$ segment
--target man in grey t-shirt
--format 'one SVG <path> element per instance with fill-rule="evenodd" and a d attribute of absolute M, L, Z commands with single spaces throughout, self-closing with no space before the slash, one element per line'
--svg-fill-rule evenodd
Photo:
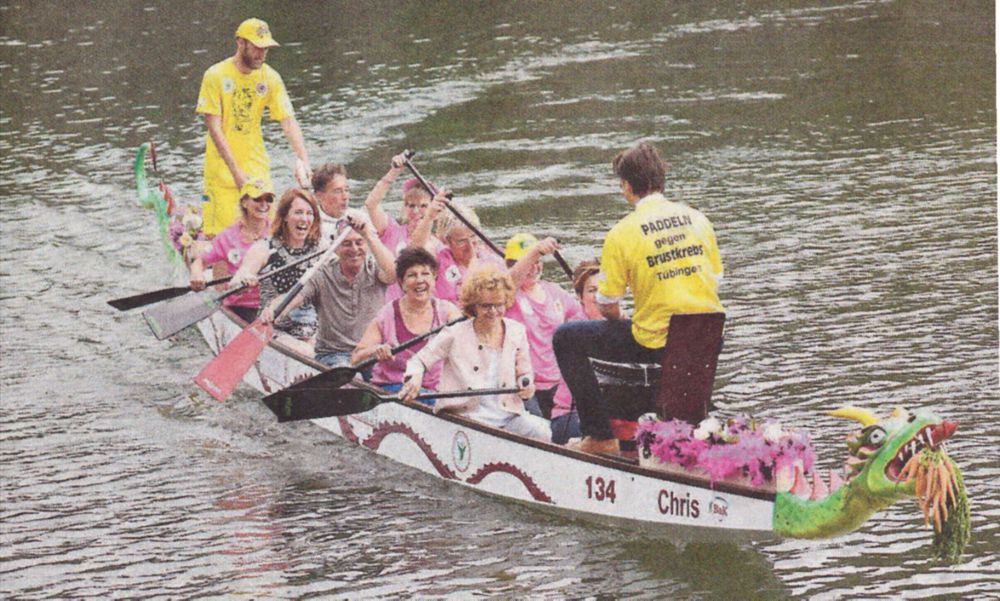
<path fill-rule="evenodd" d="M 379 239 L 374 228 L 365 215 L 356 210 L 349 210 L 346 219 L 338 228 L 337 235 L 347 226 L 354 229 L 336 249 L 337 260 L 329 262 L 317 271 L 287 307 L 286 313 L 307 301 L 316 308 L 318 321 L 314 358 L 328 366 L 350 365 L 350 356 L 366 328 L 384 304 L 386 287 L 395 282 L 394 256 Z M 262 311 L 261 320 L 272 319 Z"/>

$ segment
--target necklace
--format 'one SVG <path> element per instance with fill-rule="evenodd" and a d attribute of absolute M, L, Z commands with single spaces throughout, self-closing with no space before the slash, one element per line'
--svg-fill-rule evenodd
<path fill-rule="evenodd" d="M 249 226 L 246 222 L 242 221 L 240 223 L 240 229 L 241 235 L 245 241 L 253 242 L 263 237 L 262 234 L 266 227 L 258 227 L 256 231 Z"/>

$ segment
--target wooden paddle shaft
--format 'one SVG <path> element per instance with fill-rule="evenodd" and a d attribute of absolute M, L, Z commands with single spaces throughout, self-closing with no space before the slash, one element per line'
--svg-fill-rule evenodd
<path fill-rule="evenodd" d="M 504 254 L 491 240 L 456 209 L 451 205 L 446 203 L 446 207 L 453 213 L 455 217 L 467 227 L 501 258 Z M 404 163 L 421 185 L 432 197 L 436 195 L 437 191 L 433 186 L 429 184 L 417 170 L 408 158 Z"/>
<path fill-rule="evenodd" d="M 504 252 L 497 246 L 456 209 L 449 204 L 445 205 L 455 216 L 458 219 L 494 251 L 499 257 L 505 257 Z M 408 155 L 405 164 L 421 185 L 432 197 L 436 195 L 437 191 L 430 183 L 426 181 L 409 160 L 416 152 L 406 151 Z M 557 250 L 552 254 L 571 282 L 573 278 L 573 272 L 565 260 Z"/>

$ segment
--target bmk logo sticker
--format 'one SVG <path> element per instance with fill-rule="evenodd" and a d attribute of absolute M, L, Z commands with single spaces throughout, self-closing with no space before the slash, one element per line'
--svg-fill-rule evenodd
<path fill-rule="evenodd" d="M 471 451 L 469 439 L 463 431 L 457 431 L 453 438 L 452 449 L 453 461 L 456 468 L 459 472 L 465 472 L 469 467 L 471 460 Z"/>
<path fill-rule="evenodd" d="M 728 503 L 724 497 L 716 496 L 710 501 L 710 514 L 717 522 L 722 523 L 728 518 Z"/>

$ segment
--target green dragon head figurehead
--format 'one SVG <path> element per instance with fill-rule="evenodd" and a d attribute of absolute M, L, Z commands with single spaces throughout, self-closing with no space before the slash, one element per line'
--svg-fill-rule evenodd
<path fill-rule="evenodd" d="M 958 424 L 944 420 L 930 411 L 918 410 L 912 414 L 898 407 L 887 417 L 881 420 L 869 411 L 853 407 L 846 407 L 832 412 L 833 416 L 852 419 L 861 423 L 863 429 L 848 436 L 849 456 L 846 463 L 844 477 L 831 472 L 828 486 L 818 474 L 813 474 L 812 487 L 808 484 L 804 474 L 796 473 L 790 477 L 779 478 L 775 500 L 774 519 L 775 531 L 785 536 L 800 538 L 824 538 L 854 531 L 873 514 L 898 500 L 915 496 L 915 481 L 902 476 L 903 468 L 910 459 L 927 448 L 937 450 L 956 430 Z"/>
<path fill-rule="evenodd" d="M 847 476 L 853 480 L 861 477 L 869 494 L 894 500 L 914 494 L 914 480 L 901 477 L 902 469 L 910 459 L 926 448 L 937 450 L 957 429 L 958 423 L 943 420 L 929 410 L 919 410 L 913 413 L 897 407 L 887 418 L 880 420 L 873 414 L 865 410 L 852 407 L 848 407 L 829 412 L 832 416 L 852 419 L 862 424 L 862 430 L 849 435 L 847 443 L 850 454 L 846 463 Z"/>

